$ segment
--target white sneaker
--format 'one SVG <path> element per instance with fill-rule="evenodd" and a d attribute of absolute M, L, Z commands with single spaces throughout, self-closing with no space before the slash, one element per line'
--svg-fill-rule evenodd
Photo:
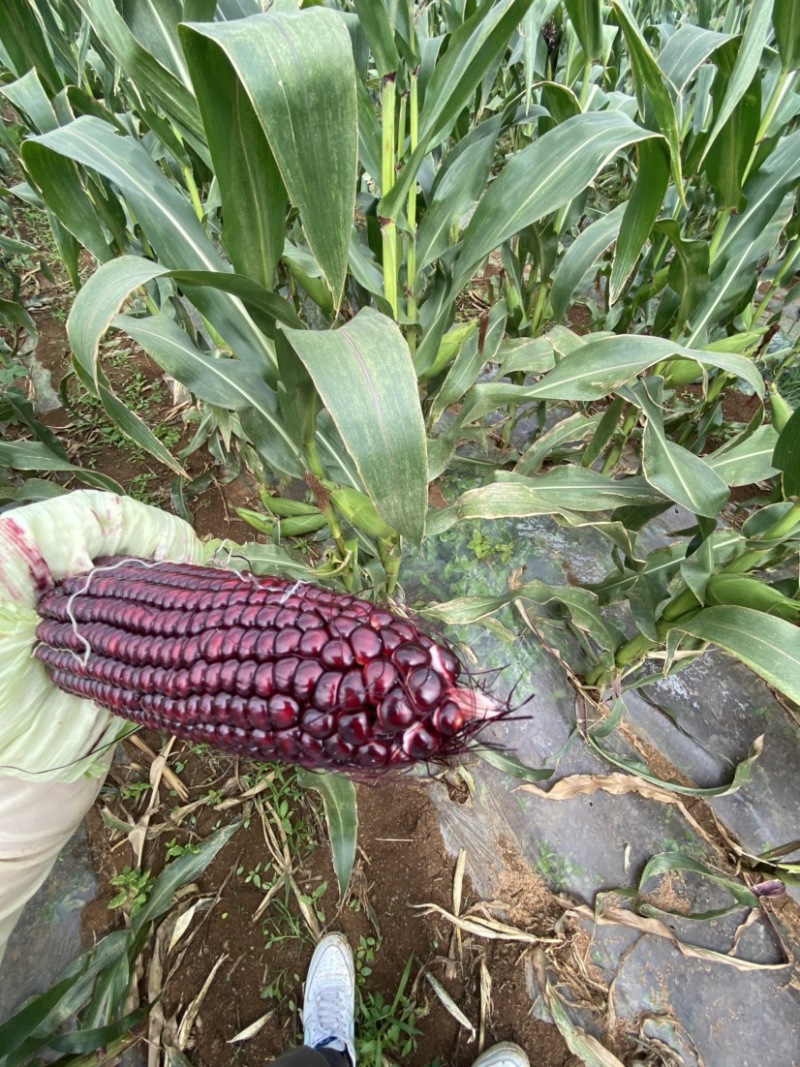
<path fill-rule="evenodd" d="M 303 1007 L 304 1043 L 312 1048 L 325 1047 L 344 1052 L 348 1055 L 352 1067 L 356 1065 L 354 1042 L 355 974 L 352 951 L 346 938 L 340 932 L 324 936 L 315 948 L 306 978 Z"/>
<path fill-rule="evenodd" d="M 473 1063 L 473 1067 L 530 1067 L 529 1060 L 525 1052 L 517 1045 L 511 1042 L 502 1042 L 491 1047 L 482 1053 Z"/>

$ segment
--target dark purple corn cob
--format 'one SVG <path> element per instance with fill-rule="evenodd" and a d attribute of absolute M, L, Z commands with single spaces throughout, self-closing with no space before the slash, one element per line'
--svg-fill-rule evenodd
<path fill-rule="evenodd" d="M 136 723 L 260 760 L 289 762 L 308 767 L 364 772 L 450 758 L 463 753 L 468 738 L 502 710 L 482 693 L 455 687 L 461 667 L 452 652 L 380 606 L 306 584 L 194 565 L 111 559 L 100 561 L 93 571 L 61 582 L 40 600 L 37 655 L 58 687 L 91 700 Z"/>

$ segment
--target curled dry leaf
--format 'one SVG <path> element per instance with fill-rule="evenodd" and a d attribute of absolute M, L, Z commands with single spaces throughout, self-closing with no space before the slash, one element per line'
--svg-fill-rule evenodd
<path fill-rule="evenodd" d="M 740 959 L 724 953 L 688 944 L 679 940 L 665 924 L 656 918 L 641 916 L 623 909 L 610 907 L 597 914 L 587 906 L 580 905 L 572 908 L 570 913 L 575 916 L 588 919 L 600 925 L 619 925 L 628 927 L 637 931 L 670 940 L 685 957 L 698 959 L 725 964 L 741 971 L 782 970 L 789 966 L 788 962 L 776 964 L 765 964 Z"/>
<path fill-rule="evenodd" d="M 413 906 L 422 909 L 427 909 L 422 914 L 438 913 L 461 930 L 490 940 L 517 941 L 530 944 L 562 944 L 562 938 L 543 938 L 520 929 L 498 921 L 474 915 L 455 916 L 434 903 L 427 903 Z"/>

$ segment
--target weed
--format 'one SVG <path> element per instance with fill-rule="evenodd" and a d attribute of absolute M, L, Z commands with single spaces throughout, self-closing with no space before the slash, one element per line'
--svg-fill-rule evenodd
<path fill-rule="evenodd" d="M 107 908 L 128 907 L 132 914 L 139 910 L 146 902 L 153 885 L 154 877 L 151 871 L 126 866 L 121 872 L 110 879 L 110 884 L 119 890 L 109 903 Z"/>
<path fill-rule="evenodd" d="M 415 1024 L 427 1011 L 405 993 L 413 964 L 413 955 L 409 958 L 391 1003 L 386 1001 L 381 993 L 373 993 L 366 988 L 366 980 L 371 974 L 378 946 L 374 938 L 366 938 L 362 936 L 355 954 L 357 990 L 356 1049 L 359 1060 L 372 1063 L 379 1067 L 386 1059 L 404 1061 L 413 1053 L 416 1048 L 419 1031 Z"/>
<path fill-rule="evenodd" d="M 476 527 L 471 538 L 466 547 L 471 550 L 477 559 L 482 560 L 494 554 L 502 564 L 509 564 L 514 548 L 513 544 L 503 542 L 493 543 Z"/>
<path fill-rule="evenodd" d="M 165 856 L 167 860 L 174 858 L 178 858 L 188 854 L 195 854 L 199 853 L 200 849 L 199 845 L 191 842 L 183 844 L 178 842 L 174 837 L 171 841 L 166 843 L 165 850 Z"/>

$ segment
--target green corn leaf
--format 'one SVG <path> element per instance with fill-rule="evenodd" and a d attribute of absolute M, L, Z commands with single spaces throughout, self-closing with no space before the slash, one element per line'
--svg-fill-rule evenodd
<path fill-rule="evenodd" d="M 649 48 L 642 32 L 624 0 L 611 0 L 611 4 L 624 35 L 634 81 L 640 116 L 642 120 L 663 133 L 669 147 L 670 167 L 674 183 L 679 196 L 683 200 L 683 183 L 681 169 L 681 141 L 675 109 L 664 82 L 662 73 Z"/>
<path fill-rule="evenodd" d="M 504 518 L 565 513 L 570 516 L 574 511 L 595 512 L 621 507 L 656 503 L 664 499 L 660 493 L 640 479 L 613 480 L 598 473 L 578 467 L 566 466 L 529 479 L 519 476 L 469 491 L 463 494 L 449 511 L 455 519 Z"/>
<path fill-rule="evenodd" d="M 379 203 L 378 212 L 381 217 L 395 220 L 403 208 L 409 191 L 423 161 L 430 151 L 444 139 L 490 68 L 498 61 L 505 51 L 510 37 L 514 33 L 533 0 L 498 0 L 488 8 L 481 7 L 451 35 L 445 55 L 438 59 L 425 89 L 419 124 L 419 143 L 401 171 L 393 188 Z"/>
<path fill-rule="evenodd" d="M 783 474 L 783 487 L 785 496 L 797 496 L 800 492 L 800 408 L 791 415 L 782 431 L 775 445 L 771 463 Z"/>
<path fill-rule="evenodd" d="M 179 381 L 199 398 L 207 403 L 246 415 L 242 424 L 251 441 L 270 465 L 285 474 L 300 477 L 304 471 L 297 441 L 285 426 L 279 414 L 276 394 L 251 367 L 237 359 L 216 358 L 199 350 L 169 315 L 162 315 L 140 319 L 123 315 L 113 318 L 111 325 L 129 335 L 165 372 Z"/>
<path fill-rule="evenodd" d="M 718 49 L 732 39 L 731 35 L 693 25 L 689 23 L 684 23 L 678 27 L 665 44 L 658 58 L 658 63 L 664 75 L 669 80 L 678 98 L 682 97 L 697 70 Z"/>
<path fill-rule="evenodd" d="M 642 460 L 644 474 L 648 482 L 670 499 L 690 510 L 695 514 L 713 518 L 717 516 L 729 497 L 728 487 L 721 477 L 700 458 L 668 439 L 661 428 L 650 418 L 644 430 Z"/>
<path fill-rule="evenodd" d="M 672 219 L 658 221 L 655 225 L 656 230 L 666 235 L 675 252 L 669 267 L 668 281 L 670 286 L 681 298 L 677 313 L 678 322 L 682 325 L 693 312 L 708 288 L 709 261 L 708 241 L 700 239 L 685 239 L 681 236 L 679 224 Z"/>
<path fill-rule="evenodd" d="M 430 201 L 421 220 L 417 237 L 417 265 L 420 272 L 438 257 L 450 246 L 450 228 L 459 221 L 468 208 L 480 198 L 490 171 L 500 124 L 499 116 L 481 123 L 466 136 L 447 157 L 438 174 L 432 187 Z"/>
<path fill-rule="evenodd" d="M 750 360 L 733 354 L 692 349 L 662 338 L 639 335 L 619 335 L 590 341 L 562 359 L 555 368 L 533 385 L 521 388 L 520 398 L 547 398 L 577 400 L 593 400 L 602 399 L 650 366 L 674 356 L 685 356 L 697 362 L 701 367 L 705 365 L 722 368 L 749 382 L 759 396 L 763 396 L 764 382 Z"/>
<path fill-rule="evenodd" d="M 427 468 L 425 431 L 414 368 L 408 348 L 394 322 L 366 307 L 345 326 L 331 332 L 284 330 L 285 336 L 310 375 L 319 394 L 357 468 L 363 485 L 384 522 L 417 544 L 422 540 L 427 502 Z"/>
<path fill-rule="evenodd" d="M 637 125 L 620 112 L 591 112 L 569 119 L 512 157 L 481 199 L 464 236 L 461 250 L 455 265 L 452 291 L 457 292 L 471 277 L 485 256 L 519 231 L 568 203 L 583 191 L 610 160 L 625 147 L 658 136 Z"/>
<path fill-rule="evenodd" d="M 27 115 L 35 131 L 43 133 L 58 127 L 59 123 L 51 101 L 46 92 L 36 69 L 31 69 L 20 78 L 13 82 L 0 86 L 0 93 L 23 115 Z"/>
<path fill-rule="evenodd" d="M 715 121 L 707 139 L 704 154 L 708 153 L 715 141 L 739 102 L 747 91 L 756 75 L 772 28 L 771 21 L 774 0 L 755 0 L 751 6 L 744 32 L 742 36 L 733 69 L 729 78 L 724 97 L 717 111 Z"/>
<path fill-rule="evenodd" d="M 730 495 L 726 483 L 704 460 L 669 439 L 665 433 L 660 405 L 646 394 L 644 389 L 637 389 L 623 394 L 638 404 L 647 417 L 642 444 L 642 470 L 648 482 L 666 496 L 695 514 L 711 518 L 716 517 Z"/>
<path fill-rule="evenodd" d="M 687 344 L 695 344 L 715 326 L 740 308 L 756 285 L 755 267 L 766 258 L 778 242 L 786 224 L 793 214 L 795 185 L 800 174 L 800 131 L 796 131 L 781 140 L 756 173 L 749 178 L 743 190 L 743 198 L 747 205 L 745 212 L 729 224 L 721 241 L 711 269 L 711 282 L 705 296 L 690 318 Z"/>
<path fill-rule="evenodd" d="M 159 918 L 171 908 L 174 902 L 174 895 L 177 890 L 197 879 L 238 829 L 241 823 L 234 822 L 217 830 L 200 844 L 197 852 L 189 853 L 174 860 L 159 875 L 144 905 L 131 918 L 131 929 L 135 937 L 139 937 L 147 929 L 148 925 Z"/>
<path fill-rule="evenodd" d="M 795 71 L 800 69 L 800 0 L 775 0 L 773 12 L 773 23 L 781 64 L 782 71 Z"/>
<path fill-rule="evenodd" d="M 72 474 L 85 484 L 117 493 L 124 493 L 122 487 L 110 477 L 86 469 L 69 463 L 55 453 L 42 441 L 20 441 L 0 441 L 0 464 L 15 470 L 21 470 L 63 472 Z"/>
<path fill-rule="evenodd" d="M 188 16 L 184 12 L 181 0 L 139 0 L 134 4 L 123 5 L 122 12 L 131 34 L 142 47 L 181 83 L 186 86 L 190 85 L 188 72 L 178 39 L 178 24 Z"/>
<path fill-rule="evenodd" d="M 612 306 L 620 299 L 646 243 L 661 208 L 669 177 L 669 159 L 663 145 L 657 142 L 645 141 L 638 146 L 638 175 L 625 209 L 617 240 L 609 286 L 609 302 Z"/>
<path fill-rule="evenodd" d="M 393 27 L 390 22 L 388 13 L 382 0 L 355 0 L 355 8 L 360 27 L 366 38 L 380 78 L 397 71 L 400 61 L 394 37 Z"/>
<path fill-rule="evenodd" d="M 514 469 L 516 473 L 532 476 L 537 472 L 546 458 L 555 450 L 567 445 L 582 442 L 594 434 L 598 427 L 602 417 L 599 413 L 589 416 L 579 412 L 557 422 L 550 430 L 540 436 L 521 456 Z"/>
<path fill-rule="evenodd" d="M 576 627 L 590 634 L 602 648 L 609 650 L 616 648 L 621 638 L 621 633 L 601 616 L 597 595 L 585 589 L 567 586 L 559 587 L 535 581 L 522 584 L 504 595 L 482 597 L 472 596 L 457 598 L 426 610 L 422 613 L 447 625 L 466 625 L 483 620 L 510 603 L 519 600 L 536 608 L 544 608 L 555 602 L 564 606 L 568 611 Z"/>
<path fill-rule="evenodd" d="M 458 401 L 473 385 L 481 369 L 486 363 L 494 360 L 503 338 L 507 317 L 506 302 L 500 299 L 492 308 L 489 314 L 482 348 L 477 331 L 473 331 L 462 345 L 441 386 L 432 398 L 428 418 L 429 425 L 433 426 L 447 408 Z"/>
<path fill-rule="evenodd" d="M 705 171 L 715 192 L 715 201 L 718 209 L 739 212 L 745 205 L 742 194 L 742 187 L 759 131 L 761 115 L 761 82 L 756 77 L 737 102 L 724 125 L 720 128 L 712 145 L 705 155 Z"/>
<path fill-rule="evenodd" d="M 260 228 L 272 236 L 265 246 L 274 266 L 282 219 L 283 189 L 267 187 L 276 174 L 273 158 L 289 198 L 300 212 L 304 233 L 337 307 L 343 292 L 355 199 L 358 125 L 355 69 L 348 31 L 338 13 L 320 8 L 300 12 L 268 14 L 231 22 L 182 26 L 181 34 L 209 136 L 209 146 L 218 170 L 224 204 L 245 213 L 235 238 L 236 249 L 249 245 L 246 227 Z M 247 263 L 257 263 L 258 248 L 248 249 Z M 258 208 L 256 216 L 246 214 L 248 206 Z M 249 240 L 255 243 L 266 238 L 256 235 Z M 262 175 L 259 165 L 268 167 Z"/>
<path fill-rule="evenodd" d="M 706 586 L 704 600 L 709 605 L 736 605 L 749 608 L 794 623 L 800 622 L 800 602 L 784 595 L 777 589 L 769 585 L 765 581 L 743 575 L 722 573 L 710 576 Z"/>
<path fill-rule="evenodd" d="M 585 58 L 589 60 L 600 59 L 603 54 L 603 38 L 602 7 L 601 0 L 565 0 L 565 5 Z"/>
<path fill-rule="evenodd" d="M 50 178 L 49 170 L 54 156 L 63 156 L 83 166 L 97 170 L 120 190 L 159 259 L 168 268 L 226 272 L 227 266 L 203 230 L 191 206 L 162 174 L 142 144 L 129 137 L 119 136 L 112 126 L 86 115 L 60 129 L 28 141 L 23 147 L 23 159 L 57 215 L 66 214 L 65 205 L 58 198 L 57 174 Z M 273 355 L 267 340 L 254 324 L 238 300 L 226 293 L 203 287 L 186 289 L 186 295 L 240 356 L 260 365 L 272 362 Z M 65 217 L 65 224 L 71 229 L 69 220 Z"/>
<path fill-rule="evenodd" d="M 699 876 L 703 879 L 724 888 L 733 896 L 735 903 L 733 907 L 759 907 L 759 898 L 742 883 L 714 872 L 692 857 L 680 852 L 667 852 L 651 857 L 645 865 L 639 880 L 638 887 L 639 894 L 644 892 L 644 886 L 648 880 L 670 874 L 677 871 L 688 871 Z M 704 913 L 691 913 L 687 917 L 699 920 L 716 917 L 728 913 L 731 907 Z M 675 912 L 665 911 L 669 914 L 686 914 Z M 666 909 L 652 909 L 663 912 Z M 647 905 L 649 910 L 653 905 Z"/>
<path fill-rule="evenodd" d="M 55 95 L 62 86 L 62 79 L 58 72 L 48 45 L 47 38 L 30 4 L 23 0 L 5 0 L 3 7 L 3 17 L 0 23 L 0 43 L 15 75 L 20 78 L 30 70 L 36 71 L 45 91 L 51 96 Z"/>
<path fill-rule="evenodd" d="M 732 486 L 750 485 L 773 477 L 779 472 L 773 456 L 778 439 L 775 429 L 770 423 L 761 426 L 739 444 L 727 445 L 704 457 L 706 464 L 720 476 L 727 485 Z"/>
<path fill-rule="evenodd" d="M 356 854 L 358 823 L 357 801 L 355 787 L 349 779 L 342 775 L 298 769 L 297 775 L 299 783 L 304 787 L 317 790 L 322 797 L 329 839 L 331 845 L 333 864 L 339 890 L 339 902 L 343 901 L 347 890 Z"/>
<path fill-rule="evenodd" d="M 114 0 L 76 0 L 102 45 L 113 55 L 140 95 L 148 94 L 158 101 L 161 108 L 195 139 L 196 144 L 203 145 L 203 133 L 197 106 L 189 86 L 188 77 L 184 82 L 158 60 L 135 36 L 115 7 Z"/>
<path fill-rule="evenodd" d="M 800 702 L 800 630 L 793 624 L 748 607 L 736 606 L 717 606 L 703 609 L 689 621 L 674 624 L 673 628 L 705 642 L 717 645 L 743 662 L 772 686 L 795 702 Z"/>
<path fill-rule="evenodd" d="M 604 252 L 616 241 L 628 204 L 622 203 L 583 229 L 560 258 L 553 276 L 550 300 L 554 320 L 559 320 L 563 318 L 575 295 L 588 280 L 587 276 L 593 271 Z"/>
<path fill-rule="evenodd" d="M 684 785 L 676 781 L 660 779 L 655 775 L 640 761 L 623 757 L 601 746 L 591 732 L 587 736 L 588 745 L 610 763 L 652 784 L 677 794 L 693 797 L 712 797 L 727 796 L 735 793 L 752 779 L 753 764 L 760 756 L 763 749 L 763 735 L 755 739 L 747 757 L 736 765 L 733 777 L 729 783 L 710 787 L 697 787 Z M 707 609 L 712 612 L 726 609 Z"/>
<path fill-rule="evenodd" d="M 218 44 L 193 27 L 183 27 L 181 33 L 219 189 L 223 212 L 222 240 L 236 271 L 270 290 L 275 284 L 277 265 L 283 250 L 288 197 L 275 159 L 252 102 L 228 56 Z M 223 33 L 227 25 L 205 29 Z"/>
<path fill-rule="evenodd" d="M 535 783 L 547 780 L 555 773 L 555 769 L 531 768 L 516 757 L 507 753 L 493 749 L 478 741 L 472 740 L 469 745 L 469 749 L 480 759 L 514 779 L 529 782 Z"/>

